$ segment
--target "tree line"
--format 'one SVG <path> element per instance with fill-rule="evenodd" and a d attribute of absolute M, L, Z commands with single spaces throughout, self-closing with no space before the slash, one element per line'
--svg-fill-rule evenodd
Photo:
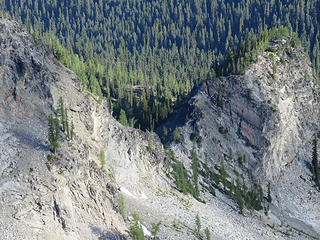
<path fill-rule="evenodd" d="M 133 1 L 125 0 L 106 1 L 98 0 L 46 0 L 6 0 L 0 2 L 0 8 L 25 24 L 37 37 L 45 38 L 65 62 L 73 65 L 73 70 L 78 73 L 85 89 L 109 100 L 115 116 L 119 117 L 121 110 L 125 112 L 127 118 L 137 120 L 132 122 L 135 127 L 152 130 L 169 116 L 175 105 L 179 104 L 195 85 L 202 81 L 212 77 L 211 70 L 216 62 L 220 62 L 225 54 L 246 44 L 245 40 L 274 27 L 285 26 L 289 32 L 296 32 L 311 58 L 317 76 L 319 76 L 320 56 L 319 34 L 320 30 L 320 2 L 311 0 L 295 0 L 291 1 L 281 0 L 242 0 L 238 1 L 224 0 L 186 0 L 182 1 L 172 0 L 137 0 Z M 245 64 L 239 59 L 238 66 Z"/>

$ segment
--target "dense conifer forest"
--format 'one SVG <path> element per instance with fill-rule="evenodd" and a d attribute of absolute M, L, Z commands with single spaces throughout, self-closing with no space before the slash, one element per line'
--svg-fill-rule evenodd
<path fill-rule="evenodd" d="M 106 0 L 6 0 L 0 2 L 0 9 L 24 23 L 35 37 L 39 38 L 49 46 L 63 63 L 74 70 L 80 78 L 85 89 L 108 99 L 116 117 L 121 116 L 125 124 L 146 129 L 152 130 L 172 112 L 175 105 L 180 103 L 195 85 L 216 75 L 223 75 L 233 72 L 241 72 L 248 61 L 254 60 L 254 54 L 245 55 L 244 51 L 261 48 L 264 36 L 269 36 L 264 30 L 275 27 L 286 26 L 281 31 L 288 35 L 286 32 L 296 32 L 295 41 L 298 36 L 308 52 L 315 70 L 315 75 L 319 76 L 320 62 L 320 47 L 319 43 L 320 23 L 320 0 L 240 0 L 236 1 L 226 0 Z M 256 37 L 258 33 L 263 33 L 260 37 Z M 223 56 L 227 56 L 225 62 Z"/>

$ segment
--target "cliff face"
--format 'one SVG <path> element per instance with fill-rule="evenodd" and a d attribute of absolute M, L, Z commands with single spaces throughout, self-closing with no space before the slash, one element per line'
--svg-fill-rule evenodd
<path fill-rule="evenodd" d="M 223 161 L 232 179 L 236 179 L 239 173 L 247 179 L 252 173 L 262 185 L 266 196 L 268 182 L 274 199 L 270 207 L 270 216 L 281 221 L 288 222 L 291 226 L 319 237 L 320 222 L 319 201 L 319 193 L 314 186 L 311 175 L 312 145 L 313 135 L 318 131 L 319 113 L 318 90 L 311 65 L 301 47 L 293 48 L 286 44 L 286 39 L 278 42 L 272 42 L 269 49 L 258 57 L 257 61 L 249 66 L 243 75 L 224 77 L 205 82 L 196 91 L 193 97 L 177 111 L 177 115 L 187 111 L 184 124 L 177 122 L 176 114 L 163 127 L 174 129 L 177 126 L 183 140 L 182 144 L 170 143 L 170 147 L 176 154 L 177 158 L 183 159 L 185 165 L 191 168 L 192 161 L 191 152 L 194 146 L 200 159 L 214 169 L 214 165 L 220 165 Z M 196 136 L 195 143 L 190 139 Z"/>
<path fill-rule="evenodd" d="M 145 133 L 139 130 L 122 126 L 110 114 L 106 101 L 96 101 L 92 95 L 82 90 L 76 75 L 61 65 L 41 44 L 36 41 L 17 23 L 0 18 L 0 219 L 0 239 L 127 239 L 130 221 L 125 222 L 119 212 L 119 194 L 124 195 L 126 219 L 136 211 L 140 216 L 146 238 L 150 236 L 152 223 L 162 222 L 158 236 L 162 239 L 195 239 L 195 219 L 198 214 L 201 220 L 202 232 L 207 226 L 213 239 L 295 239 L 319 237 L 319 194 L 312 185 L 310 170 L 311 144 L 312 135 L 317 126 L 317 104 L 311 68 L 300 48 L 281 52 L 279 56 L 273 53 L 265 53 L 241 76 L 234 76 L 209 81 L 201 85 L 179 113 L 165 124 L 171 128 L 180 120 L 179 132 L 184 137 L 180 144 L 171 143 L 166 150 L 155 133 Z M 217 190 L 215 198 L 205 190 L 206 182 L 200 177 L 200 196 L 206 203 L 199 202 L 189 195 L 184 195 L 175 188 L 171 163 L 165 152 L 173 149 L 176 158 L 189 169 L 192 162 L 190 152 L 195 144 L 189 138 L 193 132 L 196 136 L 195 148 L 201 162 L 206 162 L 211 169 L 223 159 L 227 170 L 231 176 L 234 168 L 247 179 L 250 171 L 263 183 L 264 192 L 267 182 L 271 183 L 273 200 L 268 218 L 261 212 L 239 214 L 234 199 Z M 73 140 L 61 139 L 57 154 L 50 153 L 47 140 L 49 114 L 55 114 L 60 96 L 64 101 L 70 122 L 74 123 L 75 136 Z M 102 170 L 100 151 L 104 152 L 106 164 Z M 185 119 L 189 119 L 181 125 L 181 119 Z M 277 67 L 274 73 L 273 61 Z"/>
<path fill-rule="evenodd" d="M 213 151 L 209 156 L 222 155 L 225 150 L 229 148 L 234 152 L 249 154 L 246 158 L 251 166 L 268 181 L 277 181 L 287 165 L 303 161 L 310 162 L 310 142 L 317 128 L 319 106 L 316 100 L 314 79 L 312 69 L 302 49 L 294 49 L 290 57 L 282 44 L 273 46 L 275 50 L 279 49 L 279 53 L 267 52 L 258 58 L 257 63 L 252 64 L 246 71 L 243 76 L 232 76 L 204 83 L 199 90 L 199 94 L 194 99 L 195 111 L 204 112 L 204 115 L 212 114 L 199 120 L 201 126 L 215 129 L 217 138 L 212 135 L 211 141 L 218 141 L 219 137 L 228 138 L 232 137 L 230 144 L 223 141 L 225 146 L 213 148 L 209 147 L 206 151 Z M 201 94 L 206 98 L 207 103 L 200 103 L 205 99 L 199 99 Z M 216 123 L 208 127 L 214 120 Z M 221 133 L 223 127 L 226 134 Z M 205 146 L 211 146 L 208 142 Z M 203 137 L 204 141 L 209 139 Z M 212 111 L 208 110 L 211 106 Z"/>
<path fill-rule="evenodd" d="M 118 189 L 102 171 L 91 155 L 90 143 L 86 142 L 92 133 L 93 119 L 91 115 L 96 111 L 97 105 L 88 95 L 79 91 L 76 84 L 78 80 L 74 73 L 56 63 L 54 59 L 41 44 L 37 44 L 29 34 L 19 24 L 0 18 L 0 57 L 1 61 L 0 68 L 1 89 L 0 94 L 0 138 L 0 234 L 2 239 L 90 239 L 101 236 L 116 237 L 124 233 L 125 226 L 116 209 L 117 205 Z M 60 96 L 64 97 L 70 120 L 75 123 L 75 139 L 71 141 L 62 141 L 57 154 L 51 160 L 47 141 L 48 123 L 48 116 L 57 106 L 57 101 Z M 100 111 L 104 111 L 106 116 L 110 116 L 104 105 Z"/>

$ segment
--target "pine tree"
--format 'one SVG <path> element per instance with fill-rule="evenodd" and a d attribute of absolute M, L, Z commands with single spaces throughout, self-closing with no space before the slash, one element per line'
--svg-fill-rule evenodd
<path fill-rule="evenodd" d="M 147 151 L 150 153 L 152 153 L 153 149 L 152 139 L 150 135 L 150 133 L 148 133 L 147 138 L 148 146 L 147 147 Z"/>
<path fill-rule="evenodd" d="M 226 190 L 227 178 L 229 176 L 226 170 L 225 169 L 224 163 L 222 159 L 221 163 L 221 167 L 220 165 L 219 172 L 221 177 L 221 181 L 223 185 L 224 190 Z"/>
<path fill-rule="evenodd" d="M 211 238 L 211 236 L 209 228 L 207 227 L 205 230 L 206 240 L 210 240 Z"/>
<path fill-rule="evenodd" d="M 195 147 L 194 145 L 192 152 L 192 156 L 193 160 L 192 165 L 193 176 L 194 184 L 194 197 L 197 198 L 198 198 L 200 193 L 199 188 L 198 180 L 199 176 L 198 170 L 199 166 L 199 161 L 197 156 L 196 154 Z"/>
<path fill-rule="evenodd" d="M 128 126 L 128 122 L 127 118 L 126 113 L 122 108 L 120 111 L 119 121 L 122 125 L 127 126 Z"/>
<path fill-rule="evenodd" d="M 179 142 L 180 144 L 180 136 L 178 128 L 176 128 L 173 133 L 173 138 L 174 142 L 178 144 Z"/>
<path fill-rule="evenodd" d="M 134 222 L 132 226 L 130 228 L 129 232 L 129 236 L 134 240 L 144 240 L 144 233 L 141 224 L 139 222 L 139 216 L 135 211 L 133 214 Z"/>
<path fill-rule="evenodd" d="M 119 198 L 119 207 L 120 213 L 124 220 L 124 221 L 126 220 L 125 217 L 125 201 L 122 193 L 120 193 Z"/>
<path fill-rule="evenodd" d="M 168 132 L 167 128 L 165 127 L 163 127 L 163 136 L 164 142 L 167 142 Z"/>
<path fill-rule="evenodd" d="M 129 119 L 129 126 L 133 128 L 134 128 L 137 121 L 134 117 L 133 117 Z"/>
<path fill-rule="evenodd" d="M 71 126 L 70 135 L 71 140 L 73 140 L 74 134 L 74 126 L 73 122 L 71 122 Z"/>
<path fill-rule="evenodd" d="M 54 130 L 54 122 L 52 114 L 51 113 L 49 117 L 48 130 L 48 139 L 50 147 L 50 149 L 53 153 L 54 151 L 54 141 L 55 137 Z"/>
<path fill-rule="evenodd" d="M 269 208 L 269 203 L 266 204 L 264 200 L 263 206 L 264 204 L 264 212 L 266 216 L 268 216 Z"/>
<path fill-rule="evenodd" d="M 152 223 L 152 232 L 151 230 L 153 238 L 156 238 L 158 232 L 160 228 L 161 222 L 161 221 L 157 223 Z"/>
<path fill-rule="evenodd" d="M 199 216 L 197 213 L 195 223 L 196 225 L 195 232 L 197 236 L 200 236 L 201 225 L 201 221 Z"/>
<path fill-rule="evenodd" d="M 55 153 L 56 153 L 56 151 L 59 146 L 60 134 L 60 130 L 59 121 L 57 118 L 53 118 L 52 114 L 51 113 L 49 117 L 48 130 L 48 137 L 50 148 L 51 151 Z"/>
<path fill-rule="evenodd" d="M 317 136 L 318 135 L 314 134 L 313 146 L 312 163 L 312 170 L 313 178 L 317 186 L 320 187 L 320 183 L 319 178 L 320 178 L 319 173 L 320 175 L 319 163 L 318 158 L 317 147 L 318 143 Z"/>
<path fill-rule="evenodd" d="M 187 194 L 187 183 L 185 175 L 184 167 L 182 162 L 177 162 L 176 165 L 176 184 L 179 190 L 183 192 L 185 194 Z"/>
<path fill-rule="evenodd" d="M 241 186 L 240 181 L 239 179 L 236 180 L 235 191 L 234 196 L 237 203 L 239 207 L 240 214 L 243 214 L 244 205 L 244 201 L 243 199 Z"/>
<path fill-rule="evenodd" d="M 270 187 L 270 183 L 268 183 L 267 197 L 267 200 L 270 204 L 272 201 L 271 192 Z"/>
<path fill-rule="evenodd" d="M 102 171 L 103 169 L 105 172 L 106 162 L 105 158 L 105 154 L 104 150 L 101 150 L 100 153 L 100 157 Z"/>

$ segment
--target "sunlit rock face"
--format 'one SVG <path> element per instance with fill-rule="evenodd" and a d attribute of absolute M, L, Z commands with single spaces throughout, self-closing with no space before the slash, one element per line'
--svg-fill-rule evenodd
<path fill-rule="evenodd" d="M 284 41 L 271 43 L 275 51 L 267 51 L 260 55 L 246 70 L 243 75 L 235 75 L 215 79 L 205 82 L 195 90 L 193 94 L 171 118 L 157 130 L 161 135 L 164 127 L 174 130 L 177 126 L 183 143 L 177 144 L 172 139 L 167 143 L 178 159 L 182 159 L 185 165 L 191 170 L 192 158 L 191 151 L 195 149 L 199 158 L 214 170 L 223 162 L 229 174 L 231 179 L 236 179 L 238 174 L 246 180 L 252 173 L 263 186 L 266 192 L 269 183 L 275 197 L 271 212 L 283 221 L 290 221 L 292 226 L 302 230 L 306 229 L 318 236 L 319 226 L 319 208 L 316 207 L 319 202 L 319 195 L 314 186 L 311 175 L 312 141 L 314 135 L 318 130 L 319 115 L 318 90 L 310 62 L 301 47 L 293 48 L 286 48 Z M 184 116 L 182 121 L 177 120 L 183 112 Z M 287 212 L 291 213 L 290 218 Z"/>

